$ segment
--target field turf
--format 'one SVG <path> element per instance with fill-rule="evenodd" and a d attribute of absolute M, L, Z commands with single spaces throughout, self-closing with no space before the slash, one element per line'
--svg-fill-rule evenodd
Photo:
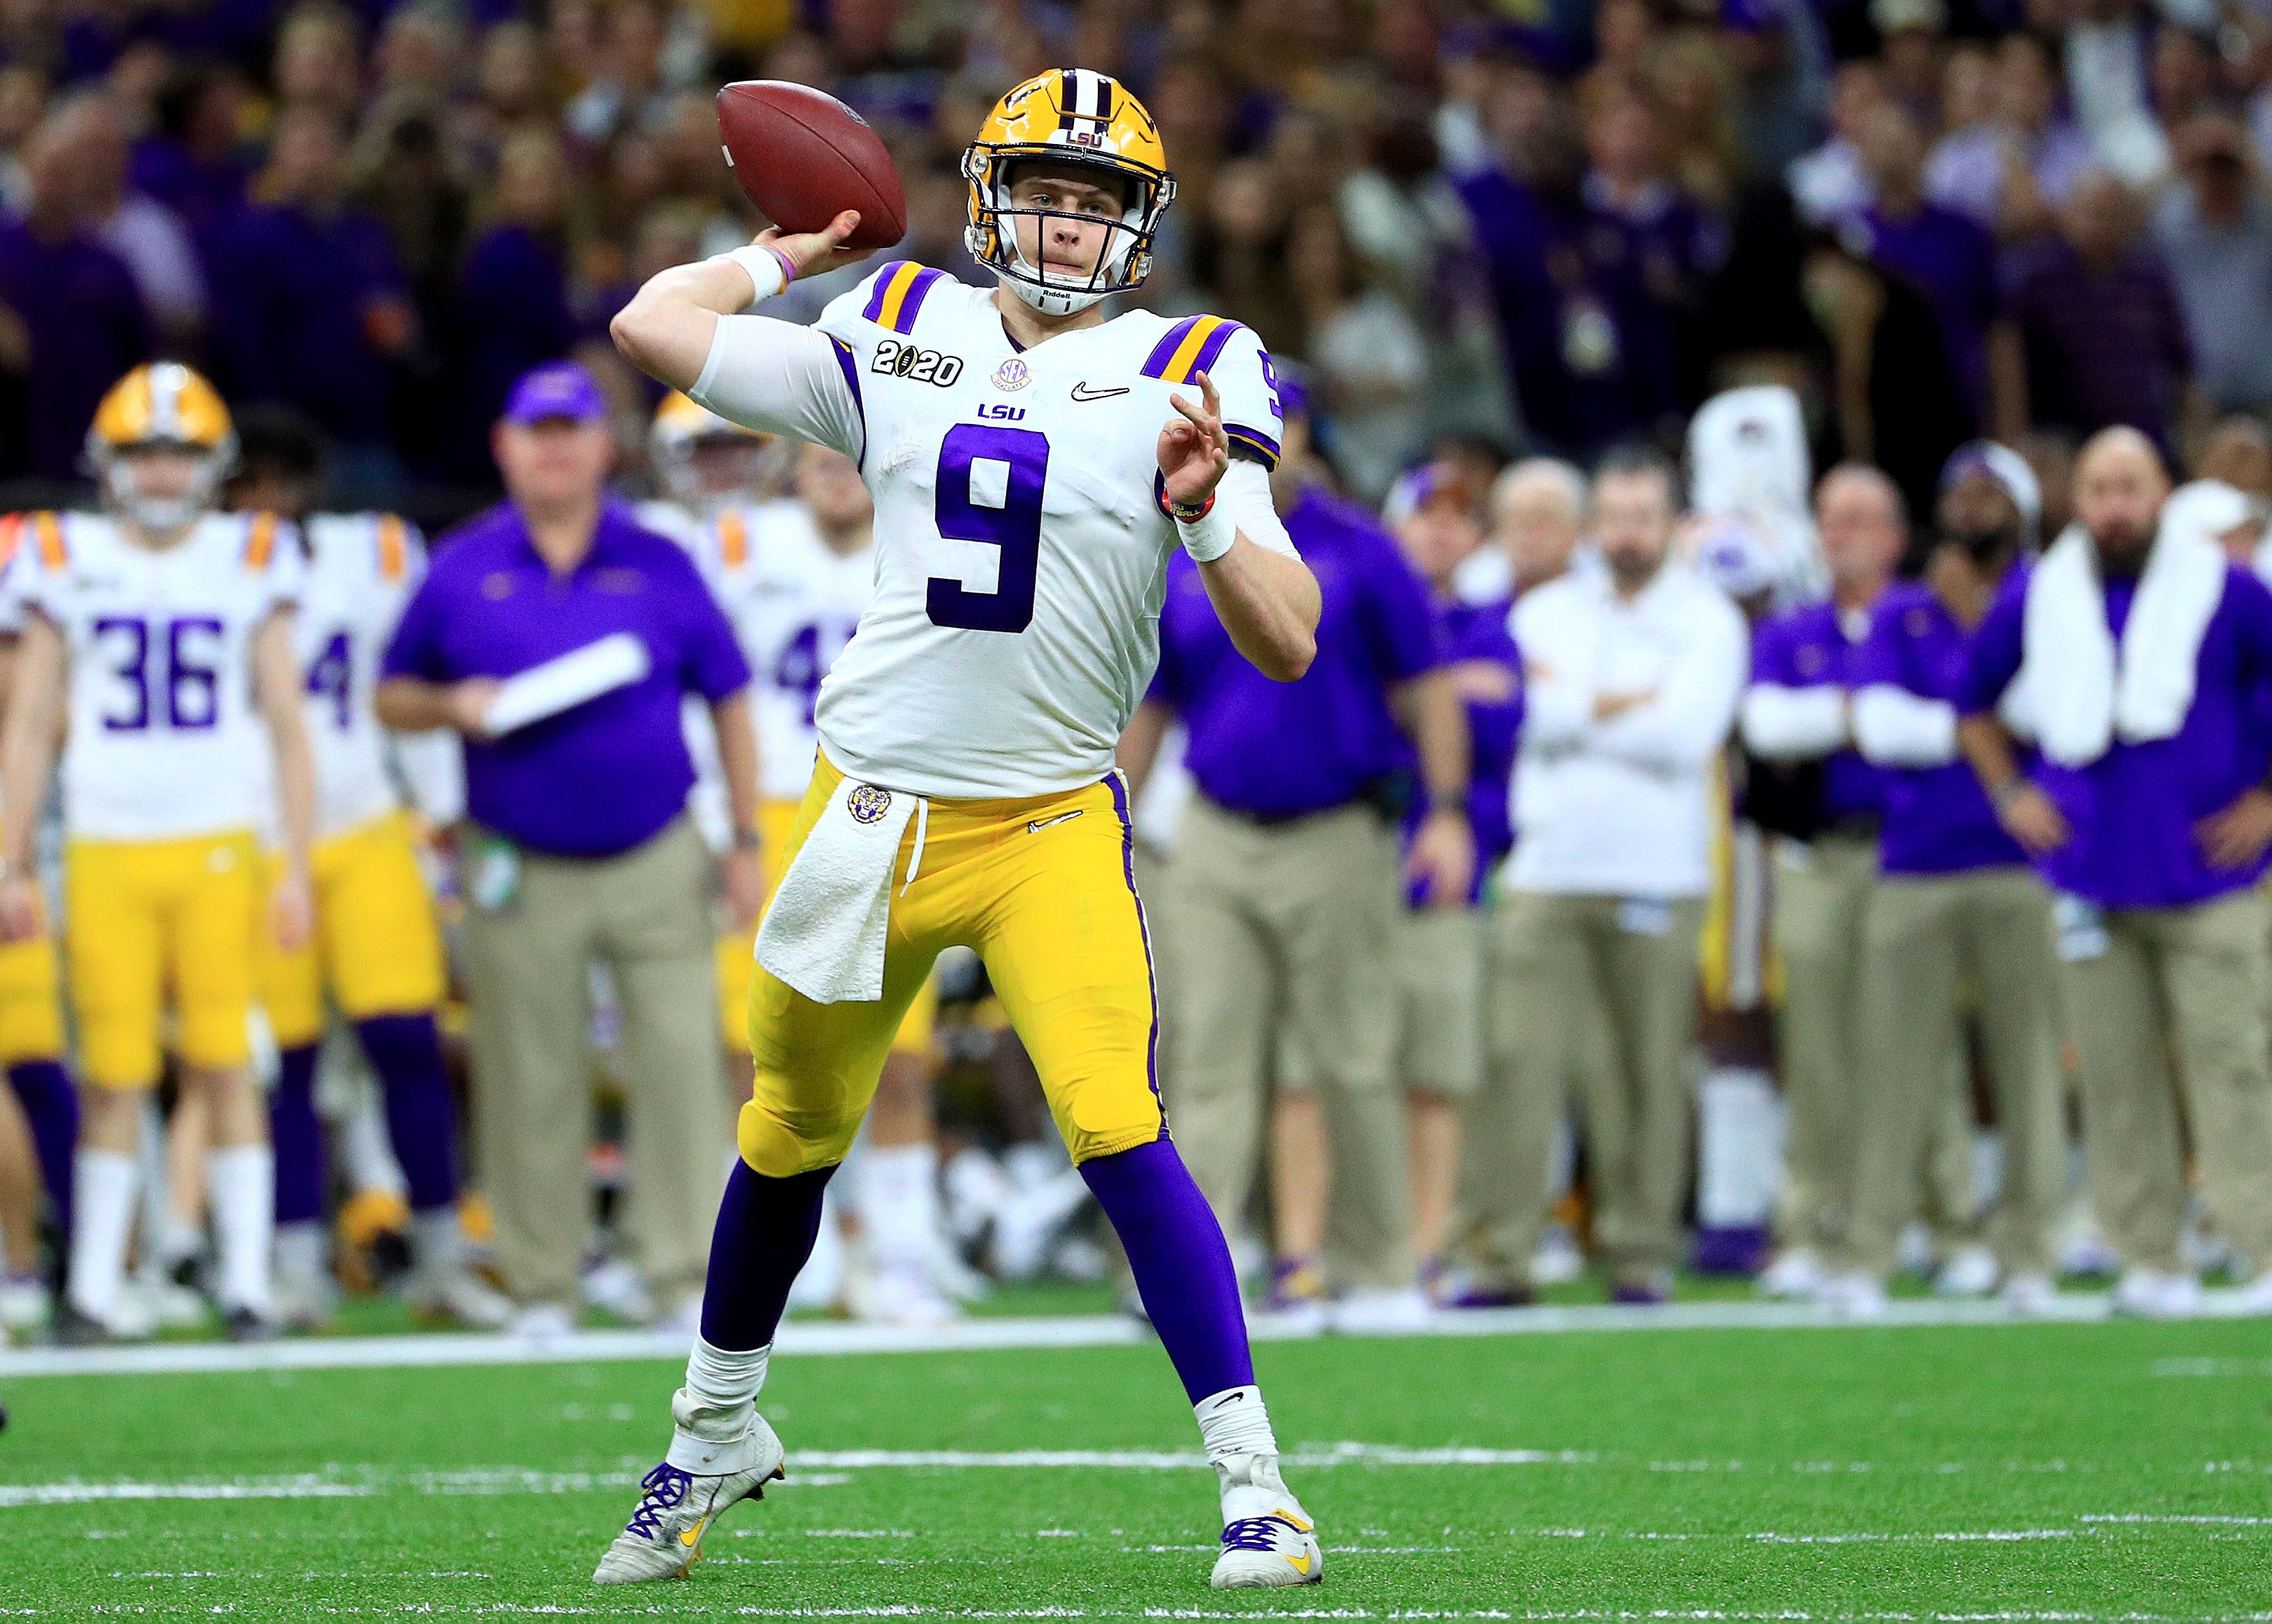
<path fill-rule="evenodd" d="M 1157 1349 L 1122 1347 L 783 1358 L 765 1405 L 791 1448 L 791 1481 L 721 1521 L 690 1583 L 602 1591 L 587 1577 L 663 1441 L 675 1367 L 661 1362 L 95 1377 L 0 1378 L 12 1424 L 0 1441 L 0 1615 L 38 1617 L 439 1615 L 1078 1618 L 1402 1617 L 2063 1620 L 2272 1618 L 2272 1337 L 2261 1321 L 1814 1329 L 1658 1330 L 1268 1343 L 1257 1351 L 1293 1483 L 1321 1521 L 1328 1552 L 1322 1589 L 1225 1596 L 1205 1588 L 1215 1508 L 1186 1407 Z"/>

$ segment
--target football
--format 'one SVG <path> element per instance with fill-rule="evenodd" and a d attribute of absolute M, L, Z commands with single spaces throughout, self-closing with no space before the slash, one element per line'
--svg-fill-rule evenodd
<path fill-rule="evenodd" d="M 857 210 L 861 221 L 843 246 L 869 251 L 888 247 L 905 235 L 906 205 L 903 186 L 892 158 L 874 129 L 852 109 L 822 91 L 788 81 L 754 80 L 729 83 L 717 96 L 719 126 L 726 160 L 742 190 L 767 219 L 789 234 L 820 230 L 844 209 Z"/>

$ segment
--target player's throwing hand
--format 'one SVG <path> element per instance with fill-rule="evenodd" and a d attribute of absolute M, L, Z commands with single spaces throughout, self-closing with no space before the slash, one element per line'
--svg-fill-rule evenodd
<path fill-rule="evenodd" d="M 1164 481 L 1166 499 L 1173 507 L 1197 507 L 1207 502 L 1229 464 L 1229 439 L 1221 417 L 1220 398 L 1209 376 L 1204 370 L 1195 375 L 1202 392 L 1202 403 L 1196 407 L 1179 393 L 1170 398 L 1179 416 L 1164 424 L 1158 440 L 1157 460 Z"/>
<path fill-rule="evenodd" d="M 865 260 L 872 256 L 873 249 L 845 250 L 839 245 L 856 228 L 861 217 L 856 211 L 842 211 L 822 231 L 786 235 L 777 227 L 769 227 L 753 239 L 754 245 L 771 247 L 789 258 L 799 278 L 813 274 L 817 270 L 831 270 Z"/>

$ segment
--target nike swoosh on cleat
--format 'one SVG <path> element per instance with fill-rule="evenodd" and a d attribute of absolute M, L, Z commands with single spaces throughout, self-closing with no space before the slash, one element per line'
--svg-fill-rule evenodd
<path fill-rule="evenodd" d="M 1084 809 L 1076 810 L 1039 821 L 1029 821 L 1027 827 L 1029 834 L 1036 834 L 1048 827 L 1068 821 L 1083 814 Z"/>
<path fill-rule="evenodd" d="M 698 1545 L 702 1532 L 709 1518 L 706 1516 L 690 1528 L 682 1531 L 679 1539 L 682 1545 L 691 1548 Z"/>
<path fill-rule="evenodd" d="M 1285 1560 L 1299 1572 L 1305 1575 L 1310 1571 L 1311 1559 L 1306 1553 L 1297 1555 L 1290 1553 L 1285 1554 Z"/>
<path fill-rule="evenodd" d="M 1082 380 L 1075 384 L 1070 393 L 1072 400 L 1085 402 L 1102 400 L 1131 393 L 1128 387 L 1123 387 L 1093 390 Z"/>

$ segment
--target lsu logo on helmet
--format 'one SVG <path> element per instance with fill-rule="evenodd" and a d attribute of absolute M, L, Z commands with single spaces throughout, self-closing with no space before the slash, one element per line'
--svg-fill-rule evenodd
<path fill-rule="evenodd" d="M 1066 314 L 1140 285 L 1150 271 L 1154 236 L 1177 191 L 1155 123 L 1144 105 L 1114 78 L 1083 68 L 1044 71 L 1009 91 L 992 109 L 964 155 L 962 170 L 968 185 L 966 247 L 1027 303 L 1050 314 Z M 1125 200 L 1122 219 L 1108 223 L 1109 237 L 1094 273 L 1079 281 L 1049 274 L 1026 258 L 1017 242 L 1018 218 L 1043 219 L 1058 211 L 1013 207 L 1010 191 L 1018 165 L 1035 161 L 1077 164 L 1103 170 L 1115 177 Z"/>

